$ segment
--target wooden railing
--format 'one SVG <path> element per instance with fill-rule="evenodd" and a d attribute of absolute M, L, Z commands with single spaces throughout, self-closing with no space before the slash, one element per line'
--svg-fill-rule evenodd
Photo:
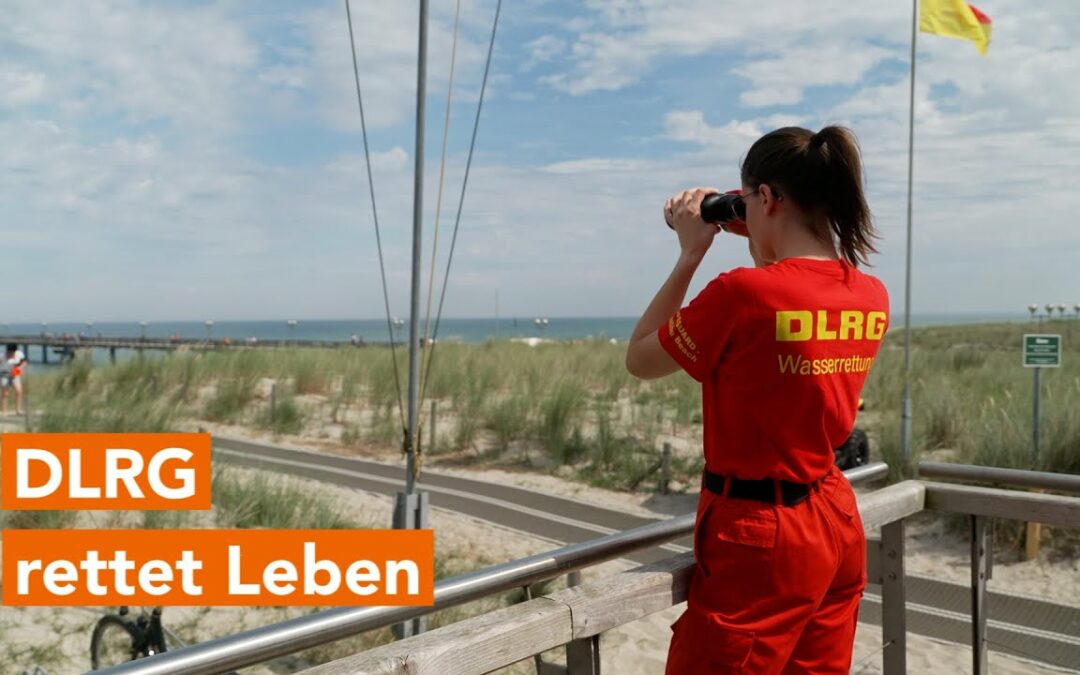
<path fill-rule="evenodd" d="M 988 525 L 994 517 L 1039 521 L 1056 526 L 1080 529 L 1080 498 L 918 481 L 908 481 L 859 497 L 860 512 L 867 530 L 880 529 L 880 538 L 867 540 L 868 591 L 863 604 L 882 624 L 882 661 L 886 675 L 906 673 L 907 629 L 961 643 L 970 635 L 973 652 L 973 673 L 986 673 L 987 599 L 993 597 L 996 622 L 988 627 L 997 649 L 1066 667 L 1080 663 L 1080 607 L 1004 593 L 989 593 L 985 584 L 991 575 L 992 543 Z M 568 664 L 561 671 L 547 663 L 539 673 L 600 674 L 599 637 L 600 633 L 684 601 L 693 557 L 683 555 L 582 586 L 578 586 L 308 670 L 309 675 L 385 673 L 434 673 L 451 675 L 488 672 L 565 644 Z M 520 588 L 691 533 L 692 513 L 437 582 L 432 607 L 367 607 L 330 609 L 107 669 L 109 675 L 216 675 L 514 588 Z M 904 520 L 925 508 L 969 515 L 972 533 L 970 602 L 964 598 L 963 586 L 904 573 Z M 844 472 L 852 483 L 877 479 L 888 473 L 885 464 L 874 464 Z M 1044 482 L 1062 482 L 1062 475 L 1008 475 L 1011 482 L 1042 488 Z M 950 467 L 956 478 L 984 480 L 983 467 Z M 946 612 L 923 604 L 929 593 L 941 593 L 951 604 Z"/>
<path fill-rule="evenodd" d="M 685 601 L 688 581 L 694 565 L 692 554 L 685 554 L 450 625 L 304 671 L 306 675 L 466 675 L 487 673 L 567 644 L 567 675 L 599 675 L 599 634 Z M 909 480 L 860 497 L 859 508 L 866 529 L 880 528 L 882 537 L 871 541 L 868 559 L 868 580 L 882 587 L 882 656 L 885 675 L 906 673 L 906 616 L 904 558 L 904 519 L 925 509 L 967 514 L 972 522 L 972 615 L 973 673 L 986 673 L 987 584 L 992 548 L 987 526 L 989 517 L 1034 520 L 1061 527 L 1080 528 L 1080 498 Z"/>
<path fill-rule="evenodd" d="M 434 604 L 429 606 L 337 607 L 156 655 L 152 658 L 122 664 L 100 671 L 104 675 L 217 675 L 379 628 L 395 625 L 404 621 L 512 589 L 528 589 L 530 585 L 564 575 L 571 576 L 578 570 L 640 551 L 656 548 L 692 532 L 695 518 L 693 512 L 611 534 L 437 581 L 434 590 Z M 888 475 L 888 465 L 878 462 L 844 471 L 844 475 L 853 485 L 883 479 Z M 575 656 L 581 650 L 571 648 Z"/>
<path fill-rule="evenodd" d="M 542 597 L 383 646 L 305 671 L 305 675 L 448 674 L 462 675 L 486 673 L 568 643 L 588 641 L 593 649 L 578 649 L 589 654 L 584 658 L 567 660 L 570 674 L 595 672 L 597 637 L 600 633 L 685 601 L 688 580 L 694 565 L 692 553 L 676 557 Z M 923 509 L 925 489 L 918 481 L 907 481 L 883 489 L 860 498 L 860 511 L 867 528 L 898 521 Z"/>

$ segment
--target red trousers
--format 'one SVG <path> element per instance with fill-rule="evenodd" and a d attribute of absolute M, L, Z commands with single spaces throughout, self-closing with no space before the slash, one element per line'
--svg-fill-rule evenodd
<path fill-rule="evenodd" d="M 866 583 L 866 542 L 854 492 L 838 468 L 834 467 L 815 492 L 794 506 L 731 498 L 702 490 L 695 529 L 695 567 L 688 595 L 688 608 L 673 625 L 666 675 L 809 673 L 849 673 L 859 603 Z"/>

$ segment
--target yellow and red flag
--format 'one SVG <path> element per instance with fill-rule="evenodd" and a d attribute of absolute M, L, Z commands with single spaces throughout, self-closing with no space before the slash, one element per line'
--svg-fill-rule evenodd
<path fill-rule="evenodd" d="M 981 54 L 985 55 L 989 44 L 992 24 L 990 18 L 975 7 L 961 0 L 922 0 L 920 10 L 919 29 L 923 32 L 973 41 Z"/>

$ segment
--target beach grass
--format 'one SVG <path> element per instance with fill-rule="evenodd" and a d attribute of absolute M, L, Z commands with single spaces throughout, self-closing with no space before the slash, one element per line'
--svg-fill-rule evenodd
<path fill-rule="evenodd" d="M 658 457 L 661 434 L 701 438 L 700 387 L 683 373 L 649 383 L 630 377 L 623 365 L 625 346 L 604 341 L 528 344 L 489 341 L 481 344 L 441 344 L 425 355 L 434 358 L 421 383 L 427 397 L 439 400 L 438 440 L 433 455 L 469 451 L 474 458 L 494 459 L 514 448 L 525 448 L 537 467 L 574 466 L 573 476 L 601 486 L 627 486 Z M 303 436 L 335 423 L 342 444 L 400 447 L 403 427 L 398 384 L 404 391 L 408 372 L 405 350 L 367 347 L 337 349 L 227 350 L 205 353 L 179 353 L 160 358 L 133 358 L 113 366 L 93 367 L 86 358 L 41 378 L 38 403 L 43 431 L 166 431 L 183 420 L 207 420 L 270 430 L 277 435 Z M 1072 337 L 1080 338 L 1080 322 L 1064 319 L 1042 326 L 1040 330 L 1064 335 L 1063 367 L 1043 370 L 1039 454 L 1032 449 L 1032 371 L 1020 365 L 1021 336 L 1036 327 L 1023 323 L 918 328 L 912 332 L 911 371 L 914 459 L 931 452 L 959 462 L 1080 473 L 1080 351 Z M 858 422 L 870 432 L 876 456 L 891 463 L 895 479 L 911 473 L 901 463 L 899 414 L 904 383 L 903 333 L 895 329 L 888 334 L 863 391 L 869 411 Z M 698 466 L 676 462 L 676 472 L 700 470 Z M 267 400 L 270 385 L 277 391 L 272 415 Z M 419 412 L 427 426 L 426 402 Z M 672 478 L 694 480 L 692 474 Z"/>
<path fill-rule="evenodd" d="M 223 527 L 277 529 L 354 529 L 372 526 L 349 516 L 341 505 L 317 491 L 306 490 L 287 478 L 262 472 L 252 475 L 248 472 L 241 473 L 228 469 L 217 469 L 211 481 L 213 508 L 217 522 Z"/>
<path fill-rule="evenodd" d="M 35 511 L 23 510 L 15 511 L 0 511 L 0 526 L 4 529 L 27 529 L 31 530 L 44 529 L 66 529 L 72 526 L 76 518 L 76 513 L 69 510 L 41 510 Z"/>

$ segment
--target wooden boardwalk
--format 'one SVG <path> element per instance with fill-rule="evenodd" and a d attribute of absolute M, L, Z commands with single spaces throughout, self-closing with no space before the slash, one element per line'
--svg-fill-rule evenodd
<path fill-rule="evenodd" d="M 423 479 L 424 489 L 429 492 L 431 505 L 466 515 L 561 544 L 577 543 L 656 522 L 662 517 L 649 518 L 590 504 L 573 498 L 551 495 L 513 486 L 454 476 L 426 469 Z M 997 651 L 1028 659 L 1037 654 L 1041 662 L 1064 668 L 1075 668 L 1080 662 L 1080 608 L 1050 599 L 1041 599 L 1007 592 L 1005 588 L 987 592 L 992 613 L 988 630 Z M 235 438 L 214 436 L 214 461 L 313 479 L 392 498 L 402 487 L 402 467 L 354 457 L 344 457 Z M 961 644 L 970 644 L 972 595 L 970 586 L 905 572 L 907 632 Z M 882 558 L 880 537 L 868 538 L 868 570 L 874 571 L 860 609 L 860 622 L 881 626 L 883 618 Z M 692 537 L 686 536 L 663 545 L 629 552 L 622 558 L 642 564 L 657 564 L 692 549 Z"/>

